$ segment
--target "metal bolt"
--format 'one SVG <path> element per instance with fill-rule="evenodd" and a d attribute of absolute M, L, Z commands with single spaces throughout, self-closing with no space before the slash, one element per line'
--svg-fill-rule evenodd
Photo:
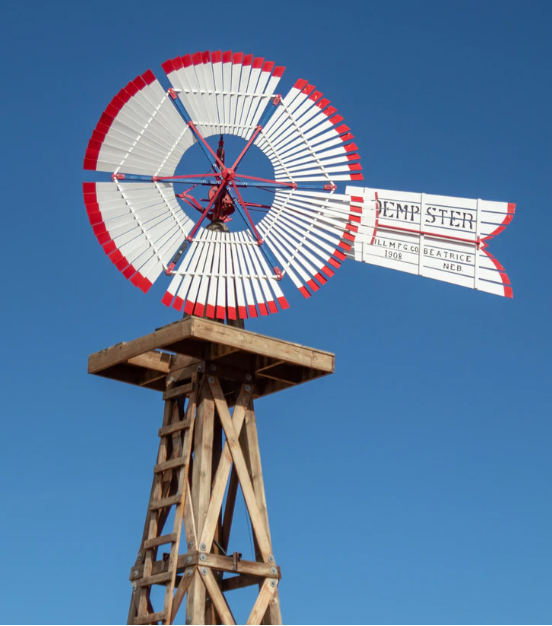
<path fill-rule="evenodd" d="M 201 373 L 202 367 L 200 364 L 198 367 L 197 365 L 197 370 L 195 370 L 199 373 L 200 371 Z"/>
<path fill-rule="evenodd" d="M 251 386 L 247 384 L 245 386 L 245 390 L 248 392 L 252 391 L 251 390 Z"/>
<path fill-rule="evenodd" d="M 213 382 L 214 384 L 214 377 L 210 376 L 209 375 L 208 382 L 212 384 Z"/>
<path fill-rule="evenodd" d="M 214 372 L 215 370 L 216 372 L 216 366 L 215 364 L 211 364 L 210 366 L 210 370 Z"/>
<path fill-rule="evenodd" d="M 250 373 L 246 373 L 245 378 L 247 379 L 245 380 L 251 381 L 252 379 L 252 377 Z"/>
<path fill-rule="evenodd" d="M 203 567 L 202 569 L 201 567 L 201 573 L 204 575 L 208 574 L 207 573 L 207 568 Z"/>
<path fill-rule="evenodd" d="M 276 575 L 277 573 L 277 569 L 275 567 L 271 567 L 271 574 Z"/>
<path fill-rule="evenodd" d="M 137 587 L 137 583 L 132 583 L 132 587 L 133 591 L 136 591 Z"/>
<path fill-rule="evenodd" d="M 201 543 L 200 546 L 200 550 L 205 551 L 206 551 L 206 545 L 205 543 Z"/>
<path fill-rule="evenodd" d="M 176 379 L 172 376 L 168 378 L 168 382 L 169 384 L 174 382 L 175 380 Z"/>
<path fill-rule="evenodd" d="M 192 620 L 191 617 L 187 617 L 186 620 L 186 624 L 191 624 Z"/>
<path fill-rule="evenodd" d="M 143 559 L 143 555 L 141 554 L 139 554 L 137 558 L 137 560 L 141 562 Z"/>
<path fill-rule="evenodd" d="M 271 587 L 276 587 L 277 583 L 278 582 L 274 579 L 271 579 L 270 582 Z"/>
<path fill-rule="evenodd" d="M 187 577 L 191 577 L 193 572 L 192 568 L 191 570 L 190 568 L 187 572 Z"/>
<path fill-rule="evenodd" d="M 207 560 L 207 556 L 206 555 L 202 553 L 201 555 L 200 553 L 200 560 L 205 562 Z"/>
<path fill-rule="evenodd" d="M 268 560 L 271 564 L 272 563 L 274 562 L 274 558 L 273 555 L 269 555 Z"/>
<path fill-rule="evenodd" d="M 193 541 L 189 541 L 188 544 L 188 548 L 191 549 L 192 549 L 194 544 Z"/>
<path fill-rule="evenodd" d="M 186 564 L 190 564 L 192 560 L 192 557 L 190 556 L 188 556 L 186 560 Z"/>
<path fill-rule="evenodd" d="M 139 576 L 139 571 L 135 569 L 133 572 L 133 577 L 136 578 Z"/>

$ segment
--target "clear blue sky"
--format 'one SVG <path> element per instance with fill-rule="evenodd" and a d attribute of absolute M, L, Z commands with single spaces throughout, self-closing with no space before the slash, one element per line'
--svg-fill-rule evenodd
<path fill-rule="evenodd" d="M 550 623 L 552 618 L 551 381 L 550 208 L 552 3 L 545 1 L 425 1 L 230 3 L 134 2 L 6 2 L 0 26 L 2 53 L 2 234 L 2 428 L 0 466 L 3 623 L 123 623 L 131 591 L 127 578 L 140 541 L 161 414 L 161 399 L 153 392 L 87 376 L 87 354 L 174 321 L 178 315 L 159 304 L 166 283 L 143 295 L 115 270 L 93 237 L 82 202 L 82 159 L 90 134 L 107 103 L 128 80 L 176 55 L 210 48 L 250 52 L 286 66 L 285 87 L 299 77 L 308 79 L 334 102 L 357 138 L 367 186 L 516 202 L 515 220 L 489 247 L 509 273 L 515 291 L 513 301 L 350 261 L 309 301 L 293 294 L 289 311 L 248 323 L 248 329 L 335 352 L 338 365 L 334 376 L 260 401 L 257 406 L 275 555 L 284 572 L 280 595 L 286 623 Z M 249 556 L 246 532 L 241 550 Z"/>

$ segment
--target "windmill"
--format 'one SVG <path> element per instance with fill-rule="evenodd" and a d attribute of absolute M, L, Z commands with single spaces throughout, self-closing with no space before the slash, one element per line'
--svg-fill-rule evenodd
<path fill-rule="evenodd" d="M 94 130 L 85 154 L 84 169 L 111 174 L 111 180 L 83 183 L 85 205 L 95 235 L 113 264 L 134 285 L 146 293 L 160 277 L 169 280 L 161 302 L 185 314 L 184 318 L 149 335 L 90 355 L 89 372 L 163 392 L 165 410 L 144 533 L 130 577 L 133 589 L 128 624 L 173 623 L 185 597 L 187 623 L 235 623 L 227 596 L 231 590 L 256 585 L 260 588 L 247 623 L 281 623 L 278 589 L 281 574 L 272 550 L 253 403 L 255 399 L 334 372 L 334 355 L 244 331 L 243 319 L 274 314 L 289 307 L 285 292 L 294 286 L 307 299 L 322 287 L 348 259 L 382 266 L 512 298 L 512 287 L 503 266 L 488 252 L 488 242 L 506 227 L 514 215 L 514 204 L 363 187 L 361 160 L 352 132 L 329 100 L 306 80 L 297 80 L 285 96 L 276 93 L 285 69 L 265 59 L 228 51 L 187 54 L 161 64 L 171 85 L 165 90 L 150 70 L 128 83 L 111 101 Z M 229 554 L 229 539 L 238 487 L 242 491 L 254 533 L 256 561 L 244 561 L 238 553 Z M 268 177 L 245 167 L 261 151 L 274 174 Z M 196 156 L 191 173 L 177 170 L 185 153 L 193 148 Z M 228 137 L 241 137 L 241 148 L 232 155 Z"/>

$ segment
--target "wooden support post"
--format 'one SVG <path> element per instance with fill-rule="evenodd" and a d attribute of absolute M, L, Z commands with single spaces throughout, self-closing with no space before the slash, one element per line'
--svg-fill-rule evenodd
<path fill-rule="evenodd" d="M 89 372 L 161 391 L 165 402 L 163 421 L 158 433 L 160 439 L 140 550 L 129 575 L 133 589 L 127 624 L 173 624 L 181 607 L 185 605 L 185 622 L 193 624 L 236 624 L 230 603 L 232 590 L 257 585 L 259 590 L 246 624 L 282 624 L 278 590 L 281 573 L 274 558 L 263 477 L 254 404 L 256 398 L 333 372 L 333 355 L 203 320 L 191 318 L 158 330 L 151 335 L 105 350 L 90 357 Z M 242 489 L 254 537 L 256 562 L 243 560 L 240 554 L 227 555 L 238 488 Z M 163 602 L 155 602 L 151 591 L 154 584 L 164 587 Z M 166 348 L 177 355 L 163 352 L 159 348 Z"/>

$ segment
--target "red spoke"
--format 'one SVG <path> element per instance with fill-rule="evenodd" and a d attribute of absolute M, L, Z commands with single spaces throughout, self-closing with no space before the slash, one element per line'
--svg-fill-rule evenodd
<path fill-rule="evenodd" d="M 244 211 L 250 223 L 251 228 L 256 238 L 259 245 L 262 244 L 262 240 L 260 236 L 250 215 L 246 205 L 236 185 L 232 185 L 232 189 L 233 188 Z"/>
<path fill-rule="evenodd" d="M 231 169 L 235 172 L 238 166 L 245 154 L 256 138 L 262 128 L 258 125 L 248 142 L 235 162 Z"/>
<path fill-rule="evenodd" d="M 190 127 L 197 137 L 204 145 L 215 159 L 219 166 L 220 170 L 224 170 L 224 165 L 221 161 L 217 155 L 212 149 L 207 142 L 199 132 L 191 120 L 188 124 L 189 128 Z M 215 165 L 213 163 L 213 169 L 215 169 Z"/>

